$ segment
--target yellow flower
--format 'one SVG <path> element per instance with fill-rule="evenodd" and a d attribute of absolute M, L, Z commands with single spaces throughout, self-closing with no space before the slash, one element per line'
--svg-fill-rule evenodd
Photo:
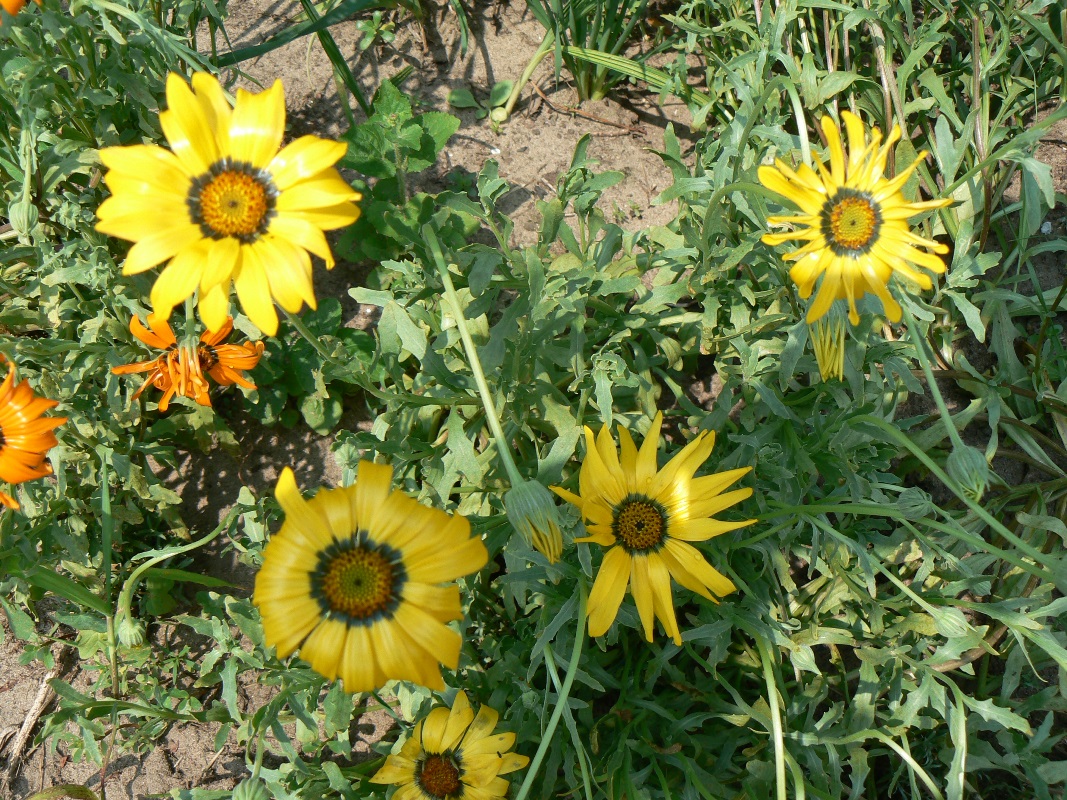
<path fill-rule="evenodd" d="M 0 386 L 0 481 L 11 484 L 17 484 L 52 474 L 51 466 L 45 462 L 46 451 L 59 444 L 52 430 L 68 420 L 64 417 L 42 417 L 45 411 L 57 405 L 57 401 L 37 397 L 26 379 L 15 385 L 15 369 L 9 365 L 8 374 Z M 20 505 L 10 496 L 0 490 L 0 505 L 16 510 Z M 7 363 L 6 359 L 0 354 L 0 364 Z"/>
<path fill-rule="evenodd" d="M 384 766 L 369 779 L 374 783 L 399 785 L 392 800 L 486 800 L 506 797 L 510 782 L 498 776 L 520 770 L 529 763 L 528 757 L 509 752 L 515 742 L 515 733 L 492 734 L 499 717 L 498 712 L 483 704 L 476 718 L 464 692 L 457 695 L 451 710 L 439 706 L 417 723 L 412 736 L 404 744 L 399 754 L 389 755 Z"/>
<path fill-rule="evenodd" d="M 169 260 L 151 290 L 154 313 L 166 321 L 174 307 L 197 291 L 200 316 L 210 331 L 220 330 L 228 314 L 231 283 L 247 316 L 262 331 L 273 336 L 279 327 L 274 301 L 293 314 L 305 304 L 316 307 L 309 250 L 333 267 L 334 261 L 323 231 L 343 227 L 358 219 L 360 211 L 352 202 L 361 198 L 341 177 L 333 165 L 345 154 L 346 144 L 307 135 L 281 148 L 285 119 L 284 92 L 280 81 L 257 95 L 239 89 L 232 108 L 216 78 L 205 73 L 194 73 L 191 89 L 181 77 L 173 73 L 167 78 L 167 110 L 160 114 L 160 122 L 172 150 L 148 144 L 101 149 L 100 158 L 109 170 L 104 179 L 113 194 L 98 208 L 98 231 L 134 242 L 124 263 L 123 274 L 137 274 Z"/>
<path fill-rule="evenodd" d="M 815 158 L 817 172 L 804 163 L 795 171 L 779 159 L 774 168 L 762 166 L 758 172 L 761 183 L 799 206 L 801 215 L 768 217 L 768 224 L 793 224 L 798 230 L 762 236 L 762 242 L 774 246 L 794 239 L 808 242 L 783 258 L 797 262 L 789 272 L 803 299 L 809 298 L 820 275 L 823 279 L 805 320 L 810 323 L 824 315 L 835 299 L 847 299 L 851 324 L 860 322 L 855 300 L 870 292 L 882 301 L 888 319 L 899 322 L 902 310 L 887 288 L 894 272 L 928 290 L 933 286 L 929 276 L 911 265 L 918 265 L 940 275 L 946 268 L 941 258 L 920 248 L 930 248 L 935 253 L 948 253 L 948 247 L 912 233 L 906 221 L 921 212 L 951 205 L 950 198 L 908 203 L 901 190 L 927 152 L 920 152 L 915 161 L 891 180 L 883 175 L 891 147 L 901 136 L 896 125 L 881 148 L 881 133 L 874 128 L 868 143 L 862 120 L 847 111 L 842 113 L 848 136 L 847 160 L 838 128 L 829 116 L 820 121 L 829 146 L 830 169 Z"/>
<path fill-rule="evenodd" d="M 713 451 L 715 433 L 701 432 L 661 469 L 657 469 L 657 451 L 663 414 L 657 414 L 639 452 L 626 428 L 619 428 L 621 457 L 606 425 L 597 437 L 586 427 L 587 452 L 579 473 L 579 496 L 555 486 L 557 494 L 580 509 L 589 535 L 577 542 L 594 542 L 608 548 L 588 599 L 590 636 L 604 635 L 614 621 L 629 583 L 647 640 L 653 641 L 653 617 L 658 618 L 675 643 L 682 644 L 672 598 L 671 577 L 686 588 L 712 601 L 736 590 L 733 583 L 710 566 L 691 542 L 700 542 L 749 524 L 755 520 L 721 521 L 710 517 L 752 495 L 751 487 L 722 493 L 724 489 L 751 470 L 751 466 L 697 478 L 693 475 Z"/>
<path fill-rule="evenodd" d="M 392 467 L 361 461 L 356 482 L 352 487 L 320 490 L 310 501 L 303 500 L 291 469 L 283 469 L 275 493 L 287 519 L 263 551 L 263 564 L 256 578 L 253 600 L 261 612 L 266 641 L 283 659 L 299 649 L 301 657 L 327 679 L 341 678 L 347 692 L 371 691 L 391 680 L 407 680 L 438 690 L 445 690 L 438 663 L 457 669 L 462 637 L 444 623 L 462 618 L 459 588 L 453 581 L 485 566 L 489 554 L 480 539 L 471 537 L 467 519 L 424 506 L 402 492 L 391 490 Z"/>

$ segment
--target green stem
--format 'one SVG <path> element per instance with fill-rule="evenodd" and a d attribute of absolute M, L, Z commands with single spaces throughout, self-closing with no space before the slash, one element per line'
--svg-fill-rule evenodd
<path fill-rule="evenodd" d="M 541 62 L 554 48 L 554 34 L 550 31 L 546 35 L 511 91 L 503 108 L 504 116 L 502 122 L 508 119 L 524 87 L 530 80 L 535 70 Z"/>
<path fill-rule="evenodd" d="M 570 724 L 568 725 L 582 777 L 586 800 L 592 800 L 593 796 L 589 768 L 587 764 L 588 757 L 583 745 L 577 737 L 577 733 L 569 707 L 564 706 L 564 711 Z M 551 646 L 550 644 L 546 644 L 543 651 L 548 673 L 559 697 L 562 687 L 557 671 Z"/>
<path fill-rule="evenodd" d="M 440 244 L 434 231 L 428 224 L 421 229 L 445 288 L 447 297 L 462 340 L 469 364 L 478 389 L 487 420 L 495 440 L 497 451 L 513 486 L 521 485 L 523 480 L 510 451 L 510 444 L 502 429 L 493 398 L 486 380 L 475 345 L 467 327 L 464 310 L 451 278 L 443 256 Z"/>
<path fill-rule="evenodd" d="M 772 733 L 774 744 L 776 783 L 776 794 L 777 800 L 787 800 L 787 791 L 785 755 L 781 711 L 779 705 L 779 698 L 773 669 L 770 648 L 761 635 L 755 635 L 756 642 L 762 664 L 765 682 L 767 687 L 769 708 L 771 713 Z"/>
<path fill-rule="evenodd" d="M 926 349 L 927 344 L 924 337 L 919 333 L 917 324 L 907 308 L 903 307 L 902 311 L 909 337 L 913 344 L 919 361 L 942 419 L 942 421 L 955 448 L 962 449 L 964 444 L 953 422 L 949 411 L 934 377 Z"/>
<path fill-rule="evenodd" d="M 574 681 L 584 641 L 586 622 L 587 598 L 587 589 L 583 580 L 579 580 L 579 603 L 575 638 L 562 687 L 557 694 L 557 702 L 547 725 L 541 736 L 540 744 L 529 766 L 523 782 L 516 795 L 515 800 L 525 800 L 536 778 L 542 762 L 552 742 L 553 735 L 568 701 L 570 691 Z"/>

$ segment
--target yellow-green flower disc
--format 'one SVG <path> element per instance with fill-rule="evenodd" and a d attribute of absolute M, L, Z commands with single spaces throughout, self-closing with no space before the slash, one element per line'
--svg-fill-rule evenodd
<path fill-rule="evenodd" d="M 950 198 L 909 203 L 901 191 L 927 152 L 920 152 L 914 162 L 890 180 L 883 175 L 892 146 L 901 136 L 896 125 L 882 147 L 880 131 L 873 129 L 869 143 L 861 120 L 846 110 L 843 114 L 849 145 L 846 157 L 839 129 L 829 116 L 820 122 L 828 144 L 830 168 L 815 158 L 817 171 L 802 163 L 795 171 L 779 159 L 774 167 L 762 166 L 757 173 L 762 184 L 797 205 L 802 212 L 798 215 L 769 217 L 769 225 L 792 224 L 794 231 L 764 235 L 761 241 L 772 246 L 796 239 L 807 243 L 783 257 L 796 263 L 789 272 L 803 299 L 810 297 L 817 281 L 821 278 L 818 292 L 805 317 L 809 324 L 826 314 L 834 300 L 847 299 L 851 324 L 860 323 L 855 301 L 870 292 L 882 301 L 887 317 L 895 323 L 901 319 L 901 307 L 888 290 L 888 281 L 896 273 L 928 291 L 933 285 L 929 275 L 915 268 L 913 264 L 939 274 L 947 269 L 938 254 L 948 253 L 948 247 L 912 233 L 906 220 L 922 212 L 952 204 Z"/>
<path fill-rule="evenodd" d="M 323 231 L 347 226 L 359 217 L 358 194 L 341 177 L 333 165 L 345 154 L 346 144 L 308 135 L 281 148 L 285 122 L 284 92 L 280 81 L 258 95 L 239 89 L 232 107 L 217 79 L 206 73 L 194 73 L 191 86 L 173 72 L 167 79 L 167 110 L 160 114 L 160 123 L 171 149 L 142 144 L 101 149 L 100 158 L 108 170 L 104 179 L 112 195 L 98 208 L 98 231 L 134 242 L 123 267 L 124 274 L 137 274 L 167 261 L 150 294 L 156 316 L 167 319 L 172 309 L 197 292 L 199 313 L 209 330 L 218 331 L 226 322 L 232 285 L 247 316 L 264 334 L 275 335 L 279 324 L 274 302 L 293 314 L 305 303 L 316 308 L 309 251 L 323 259 L 328 269 L 335 264 Z"/>
<path fill-rule="evenodd" d="M 661 469 L 657 469 L 657 452 L 663 415 L 657 413 L 639 451 L 626 428 L 619 428 L 620 453 L 606 425 L 597 437 L 586 427 L 587 452 L 579 473 L 579 495 L 555 486 L 555 493 L 581 510 L 589 536 L 574 541 L 593 542 L 608 548 L 588 598 L 590 636 L 604 635 L 613 622 L 629 585 L 647 641 L 653 641 L 653 621 L 658 618 L 669 636 L 680 646 L 681 638 L 673 602 L 671 578 L 687 589 L 714 601 L 736 590 L 732 582 L 709 565 L 700 551 L 689 542 L 700 542 L 749 524 L 755 520 L 721 521 L 712 516 L 752 495 L 752 488 L 722 491 L 752 469 L 747 467 L 695 478 L 694 474 L 714 449 L 714 433 L 701 432 Z"/>
<path fill-rule="evenodd" d="M 374 783 L 398 785 L 392 800 L 488 800 L 507 797 L 509 782 L 500 776 L 525 767 L 529 761 L 528 757 L 511 752 L 516 737 L 514 733 L 493 733 L 499 717 L 498 711 L 483 705 L 476 717 L 464 692 L 459 692 L 451 709 L 438 707 L 417 723 L 412 735 L 404 744 L 400 752 L 388 756 L 385 765 L 369 780 Z"/>
<path fill-rule="evenodd" d="M 424 506 L 405 494 L 391 489 L 392 467 L 362 461 L 356 483 L 349 488 L 322 489 L 309 501 L 300 496 L 292 470 L 284 468 L 274 492 L 287 517 L 264 550 L 262 567 L 256 577 L 253 601 L 260 611 L 266 640 L 282 659 L 299 650 L 300 657 L 327 679 L 342 678 L 346 692 L 373 691 L 391 680 L 406 680 L 439 690 L 445 689 L 438 664 L 457 669 L 462 637 L 445 623 L 463 618 L 456 579 L 475 572 L 487 563 L 488 553 L 480 539 L 472 537 L 467 519 Z"/>

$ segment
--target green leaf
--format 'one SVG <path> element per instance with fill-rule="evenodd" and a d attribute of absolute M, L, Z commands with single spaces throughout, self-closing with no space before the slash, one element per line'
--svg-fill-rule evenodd
<path fill-rule="evenodd" d="M 4 611 L 11 629 L 17 639 L 24 642 L 37 642 L 39 638 L 32 619 L 20 608 L 11 604 L 4 598 L 0 596 L 0 606 Z M 0 628 L 0 641 L 2 641 L 3 632 Z"/>
<path fill-rule="evenodd" d="M 106 616 L 112 613 L 111 605 L 95 595 L 83 586 L 61 573 L 39 567 L 33 567 L 26 575 L 26 580 L 32 584 L 62 597 L 78 605 L 93 609 Z"/>
<path fill-rule="evenodd" d="M 475 98 L 470 90 L 462 88 L 450 91 L 447 98 L 448 104 L 456 108 L 481 108 L 481 106 Z"/>

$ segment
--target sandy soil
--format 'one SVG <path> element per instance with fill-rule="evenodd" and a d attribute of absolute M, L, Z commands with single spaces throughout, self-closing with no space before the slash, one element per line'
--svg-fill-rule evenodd
<path fill-rule="evenodd" d="M 534 74 L 544 98 L 526 88 L 515 116 L 497 133 L 471 111 L 454 111 L 463 123 L 436 166 L 420 177 L 422 190 L 445 189 L 445 176 L 454 168 L 476 174 L 490 157 L 499 161 L 501 175 L 515 186 L 504 207 L 516 221 L 516 243 L 535 241 L 538 220 L 533 201 L 553 194 L 556 177 L 565 170 L 579 137 L 592 133 L 591 155 L 600 160 L 602 169 L 621 169 L 628 178 L 606 194 L 604 208 L 623 226 L 631 229 L 669 222 L 673 217 L 672 206 L 652 206 L 652 200 L 671 183 L 669 174 L 652 150 L 662 148 L 662 129 L 672 121 L 685 142 L 689 112 L 677 101 L 660 106 L 655 97 L 620 90 L 619 99 L 582 106 L 583 117 L 567 112 L 577 99 L 567 84 L 555 85 L 548 61 Z M 426 106 L 445 110 L 448 91 L 465 87 L 484 99 L 493 82 L 518 78 L 544 33 L 518 1 L 512 6 L 478 4 L 473 14 L 471 52 L 460 56 L 458 28 L 450 10 L 442 10 L 431 27 L 429 48 L 416 26 L 403 22 L 393 45 L 359 53 L 360 34 L 351 20 L 333 27 L 334 36 L 369 95 L 381 80 L 409 64 L 415 69 L 404 89 Z M 222 452 L 183 454 L 177 472 L 159 474 L 182 495 L 185 518 L 196 529 L 208 531 L 233 504 L 242 484 L 260 493 L 271 492 L 281 466 L 292 465 L 303 488 L 340 483 L 340 472 L 329 452 L 330 441 L 303 427 L 265 430 L 242 414 L 238 398 L 226 398 L 218 406 L 243 445 L 239 461 Z M 227 791 L 245 772 L 243 751 L 232 740 L 218 753 L 212 747 L 217 725 L 175 725 L 147 755 L 124 755 L 112 764 L 106 783 L 106 798 L 139 798 L 194 786 Z M 292 133 L 339 134 L 344 118 L 334 87 L 331 65 L 314 38 L 299 40 L 244 66 L 246 86 L 284 80 Z M 40 664 L 20 665 L 20 648 L 7 629 L 0 647 L 0 767 L 8 767 L 3 750 L 5 734 L 21 726 L 39 691 L 46 672 Z M 61 746 L 55 751 L 38 746 L 22 758 L 10 797 L 16 800 L 61 783 L 83 783 L 99 791 L 99 769 L 72 761 Z M 236 47 L 258 42 L 300 19 L 299 3 L 289 0 L 250 0 L 231 4 L 230 39 Z M 347 288 L 360 284 L 368 271 L 355 254 L 341 254 L 333 273 L 317 272 L 317 293 L 341 299 L 352 326 L 372 325 L 375 312 L 349 298 Z M 1067 123 L 1052 131 L 1037 157 L 1052 165 L 1057 190 L 1067 191 Z M 248 592 L 253 575 L 231 553 L 215 552 L 201 562 L 207 571 L 226 576 Z M 365 741 L 372 741 L 388 731 L 388 717 L 372 715 L 356 723 Z M 1063 254 L 1049 254 L 1042 264 L 1042 273 L 1057 284 L 1066 272 Z M 340 426 L 350 429 L 368 425 L 366 409 L 352 402 Z M 1067 217 L 1054 212 L 1048 237 L 1067 237 Z M 256 686 L 246 686 L 248 702 L 263 702 Z M 89 679 L 75 670 L 67 679 L 84 688 Z"/>

